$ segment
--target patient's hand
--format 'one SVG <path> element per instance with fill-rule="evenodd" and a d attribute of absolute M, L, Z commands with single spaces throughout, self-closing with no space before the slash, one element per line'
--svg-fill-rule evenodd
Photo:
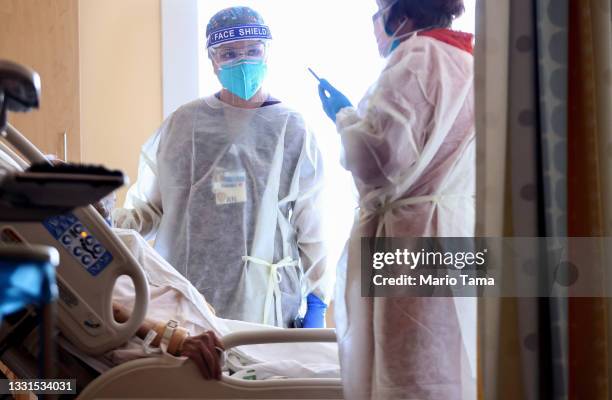
<path fill-rule="evenodd" d="M 187 357 L 195 362 L 205 380 L 212 379 L 221 380 L 221 368 L 220 355 L 219 351 L 224 349 L 223 345 L 214 332 L 210 331 L 196 336 L 186 338 L 182 346 L 181 355 Z"/>
<path fill-rule="evenodd" d="M 221 372 L 220 351 L 224 351 L 224 346 L 214 332 L 210 331 L 193 337 L 187 336 L 178 348 L 181 356 L 187 357 L 195 362 L 201 373 L 204 379 L 221 379 Z M 136 333 L 139 338 L 144 339 L 151 330 L 157 330 L 161 338 L 164 324 L 145 318 L 140 327 Z M 113 302 L 112 307 L 114 319 L 119 323 L 123 323 L 129 320 L 131 313 L 127 308 L 117 303 Z M 160 326 L 158 331 L 155 326 Z"/>

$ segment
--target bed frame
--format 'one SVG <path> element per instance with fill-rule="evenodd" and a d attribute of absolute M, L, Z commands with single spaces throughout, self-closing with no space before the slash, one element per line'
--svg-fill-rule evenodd
<path fill-rule="evenodd" d="M 341 379 L 282 379 L 255 381 L 235 379 L 225 375 L 220 381 L 205 381 L 194 363 L 182 358 L 176 358 L 166 354 L 163 357 L 134 360 L 116 367 L 99 376 L 80 394 L 79 399 L 128 398 L 188 398 L 213 399 L 343 399 Z M 280 329 L 259 331 L 246 331 L 230 334 L 222 339 L 226 350 L 242 345 L 297 342 L 336 342 L 336 336 L 333 329 Z"/>

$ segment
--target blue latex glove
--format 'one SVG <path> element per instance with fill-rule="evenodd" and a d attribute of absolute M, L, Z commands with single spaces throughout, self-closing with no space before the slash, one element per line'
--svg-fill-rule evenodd
<path fill-rule="evenodd" d="M 325 328 L 325 314 L 327 309 L 327 305 L 320 299 L 315 295 L 311 293 L 307 297 L 307 311 L 303 319 L 302 324 L 302 328 Z"/>
<path fill-rule="evenodd" d="M 337 113 L 342 109 L 346 107 L 352 107 L 351 103 L 346 96 L 335 88 L 325 79 L 321 79 L 319 86 L 319 95 L 325 112 L 331 120 L 335 123 Z"/>

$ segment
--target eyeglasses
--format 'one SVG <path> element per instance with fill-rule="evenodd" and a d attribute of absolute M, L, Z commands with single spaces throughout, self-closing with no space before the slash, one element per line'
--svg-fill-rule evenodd
<path fill-rule="evenodd" d="M 242 46 L 238 43 L 232 43 L 209 49 L 211 56 L 216 63 L 220 65 L 224 65 L 234 63 L 241 60 L 254 61 L 260 61 L 266 58 L 265 57 L 267 52 L 267 45 L 263 42 Z"/>

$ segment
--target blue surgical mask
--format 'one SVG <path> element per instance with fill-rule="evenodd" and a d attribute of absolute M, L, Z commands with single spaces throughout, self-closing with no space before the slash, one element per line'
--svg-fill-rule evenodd
<path fill-rule="evenodd" d="M 255 62 L 249 61 L 243 61 L 230 65 L 220 67 L 218 76 L 222 86 L 233 94 L 245 100 L 251 99 L 261 87 L 267 73 L 267 64 L 262 61 Z"/>
<path fill-rule="evenodd" d="M 374 18 L 374 30 L 380 55 L 385 58 L 391 54 L 399 45 L 401 43 L 401 39 L 409 35 L 399 35 L 398 32 L 403 28 L 407 21 L 402 22 L 395 32 L 389 32 L 386 25 L 384 13 L 381 12 L 376 14 Z M 383 11 L 389 9 L 390 7 L 382 10 Z"/>
<path fill-rule="evenodd" d="M 399 33 L 404 27 L 407 24 L 408 20 L 404 19 L 395 30 L 394 32 L 390 31 L 387 26 L 387 12 L 398 2 L 395 0 L 373 15 L 374 30 L 380 55 L 385 58 L 389 56 L 401 43 L 405 38 L 414 36 L 419 32 L 431 29 L 434 27 L 424 28 L 401 34 Z"/>

